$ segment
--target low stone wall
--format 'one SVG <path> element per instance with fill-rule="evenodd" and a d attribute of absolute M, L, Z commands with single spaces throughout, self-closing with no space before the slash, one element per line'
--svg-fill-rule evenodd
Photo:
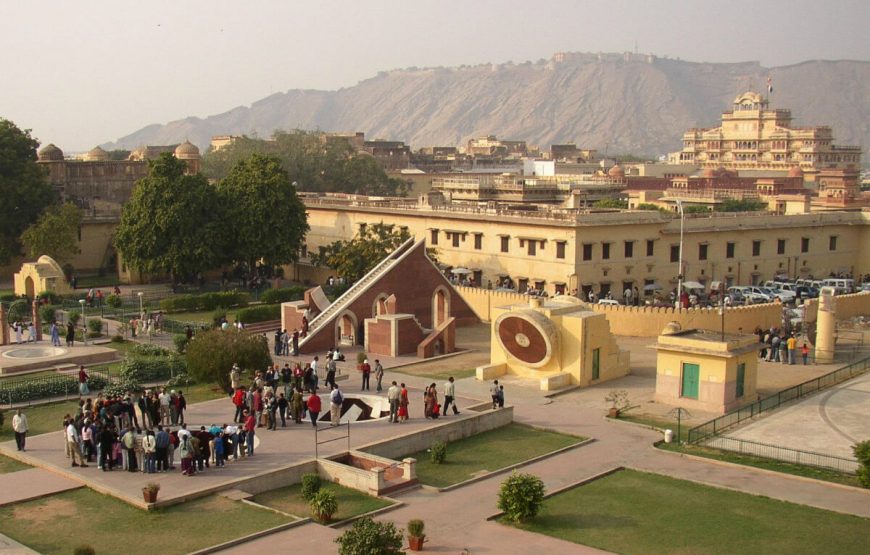
<path fill-rule="evenodd" d="M 302 482 L 302 475 L 308 473 L 318 473 L 318 465 L 315 459 L 310 459 L 290 467 L 284 468 L 254 476 L 236 484 L 233 487 L 254 495 Z"/>
<path fill-rule="evenodd" d="M 835 296 L 836 302 L 835 314 L 837 320 L 844 320 L 859 316 L 870 316 L 870 291 L 846 295 L 839 295 Z M 818 308 L 818 299 L 811 299 L 806 302 L 806 312 L 808 321 L 815 321 Z"/>
<path fill-rule="evenodd" d="M 472 415 L 456 420 L 450 420 L 438 425 L 422 430 L 411 432 L 405 435 L 358 447 L 359 451 L 370 453 L 391 459 L 399 460 L 408 454 L 427 449 L 436 441 L 451 442 L 510 424 L 513 420 L 513 406 L 495 410 L 490 408 L 477 412 L 482 407 L 490 407 L 489 402 L 475 407 L 465 407 L 463 412 Z"/>

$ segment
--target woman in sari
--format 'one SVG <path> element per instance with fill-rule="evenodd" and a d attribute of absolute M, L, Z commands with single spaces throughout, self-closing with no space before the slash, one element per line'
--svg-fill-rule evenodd
<path fill-rule="evenodd" d="M 400 423 L 407 421 L 409 413 L 408 412 L 409 405 L 408 394 L 406 387 L 404 383 L 402 383 L 401 386 L 399 406 L 398 413 L 398 418 Z"/>

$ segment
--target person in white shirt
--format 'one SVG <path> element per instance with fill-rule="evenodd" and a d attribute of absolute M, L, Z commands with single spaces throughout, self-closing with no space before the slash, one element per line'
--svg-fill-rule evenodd
<path fill-rule="evenodd" d="M 28 425 L 26 416 L 19 407 L 13 417 L 12 422 L 12 427 L 14 431 L 17 449 L 19 451 L 25 451 L 25 446 L 26 434 L 28 430 Z"/>
<path fill-rule="evenodd" d="M 160 423 L 166 425 L 170 425 L 170 410 L 171 394 L 167 392 L 164 387 L 158 398 L 159 399 L 160 419 Z"/>
<path fill-rule="evenodd" d="M 185 437 L 189 437 L 193 434 L 187 429 L 187 425 L 185 424 L 184 423 L 178 431 L 177 434 L 180 443 L 181 442 L 182 442 Z"/>
<path fill-rule="evenodd" d="M 72 461 L 72 467 L 86 467 L 89 466 L 85 463 L 80 446 L 80 436 L 73 422 L 70 422 L 66 429 L 66 437 Z M 76 461 L 76 456 L 80 462 L 77 465 Z"/>
<path fill-rule="evenodd" d="M 396 381 L 393 381 L 387 392 L 387 396 L 390 406 L 390 415 L 389 419 L 391 423 L 398 423 L 398 413 L 401 391 Z"/>
<path fill-rule="evenodd" d="M 453 414 L 456 415 L 460 414 L 457 408 L 455 400 L 455 389 L 454 378 L 450 376 L 444 387 L 444 403 L 442 413 L 446 417 L 448 408 L 452 403 L 453 410 Z"/>
<path fill-rule="evenodd" d="M 224 435 L 230 438 L 232 444 L 232 448 L 233 460 L 238 460 L 239 454 L 239 446 L 238 427 L 235 425 L 226 425 L 224 428 Z M 229 453 L 226 454 L 229 456 Z"/>

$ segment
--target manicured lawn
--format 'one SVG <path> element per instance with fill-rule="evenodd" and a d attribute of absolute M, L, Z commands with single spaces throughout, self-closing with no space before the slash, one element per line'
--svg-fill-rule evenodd
<path fill-rule="evenodd" d="M 476 372 L 475 368 L 446 369 L 442 366 L 433 368 L 433 365 L 422 365 L 422 368 L 417 368 L 418 365 L 414 365 L 405 367 L 397 368 L 396 371 L 401 373 L 410 375 L 430 378 L 438 383 L 439 387 L 443 385 L 442 383 L 452 376 L 457 380 L 474 376 Z"/>
<path fill-rule="evenodd" d="M 338 511 L 333 517 L 333 521 L 339 521 L 391 505 L 391 502 L 380 498 L 370 496 L 356 490 L 344 487 L 334 483 L 324 483 L 321 489 L 327 489 L 335 493 L 338 505 Z M 301 483 L 257 495 L 251 499 L 257 503 L 266 506 L 300 517 L 307 517 L 311 515 L 308 503 L 301 497 Z"/>
<path fill-rule="evenodd" d="M 618 420 L 624 420 L 662 430 L 671 429 L 674 433 L 676 437 L 678 431 L 676 419 L 672 420 L 668 420 L 642 415 L 622 414 Z M 682 422 L 679 431 L 680 439 L 685 442 L 688 438 L 688 431 L 693 426 Z"/>
<path fill-rule="evenodd" d="M 706 447 L 686 444 L 678 445 L 674 443 L 666 444 L 662 442 L 656 446 L 660 449 L 682 453 L 738 464 L 789 474 L 858 487 L 861 487 L 856 475 L 843 473 L 831 470 L 801 465 L 750 455 L 744 455 L 727 451 Z"/>
<path fill-rule="evenodd" d="M 431 486 L 444 487 L 467 480 L 482 472 L 493 471 L 581 442 L 584 438 L 553 432 L 540 430 L 514 423 L 447 444 L 447 460 L 441 464 L 431 463 L 429 451 L 422 451 L 408 455 L 417 460 L 416 471 L 420 482 Z"/>
<path fill-rule="evenodd" d="M 24 470 L 32 467 L 28 465 L 15 460 L 6 456 L 0 455 L 0 474 L 15 472 L 20 470 Z"/>
<path fill-rule="evenodd" d="M 213 321 L 213 315 L 215 311 L 200 311 L 198 312 L 185 312 L 169 313 L 165 314 L 165 318 L 182 322 L 194 322 L 211 324 Z M 235 322 L 236 310 L 227 310 L 226 315 L 227 321 L 231 322 Z"/>
<path fill-rule="evenodd" d="M 0 509 L 0 532 L 42 553 L 68 555 L 77 545 L 88 544 L 94 547 L 96 553 L 122 553 L 126 555 L 183 554 L 288 522 L 288 517 L 215 495 L 161 510 L 145 512 L 113 498 L 83 488 L 77 490 L 11 506 Z"/>
<path fill-rule="evenodd" d="M 186 401 L 190 404 L 222 398 L 227 399 L 227 394 L 213 384 L 196 384 L 189 386 L 182 386 L 174 388 L 183 391 Z"/>
<path fill-rule="evenodd" d="M 679 553 L 729 554 L 734 553 L 835 553 L 839 554 L 866 553 L 870 540 L 870 520 L 703 485 L 653 474 L 625 470 L 547 499 L 541 513 L 533 520 L 517 527 L 578 543 L 624 554 Z"/>
<path fill-rule="evenodd" d="M 60 430 L 62 424 L 63 416 L 68 413 L 73 414 L 77 407 L 77 400 L 73 401 L 66 401 L 24 408 L 24 412 L 27 417 L 29 430 L 27 435 L 32 436 Z M 8 410 L 6 415 L 7 423 L 0 430 L 0 441 L 10 440 L 14 439 L 14 433 L 11 429 L 11 423 L 12 413 Z"/>

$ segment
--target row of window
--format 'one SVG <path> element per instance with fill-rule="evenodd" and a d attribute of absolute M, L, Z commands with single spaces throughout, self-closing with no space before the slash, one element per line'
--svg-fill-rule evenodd
<path fill-rule="evenodd" d="M 528 256 L 536 256 L 539 249 L 543 251 L 547 241 L 538 239 L 518 238 L 519 247 L 526 250 Z M 466 240 L 467 232 L 446 231 L 446 235 L 452 246 L 457 248 Z M 581 257 L 583 261 L 593 261 L 595 243 L 583 243 Z M 628 240 L 623 242 L 623 257 L 627 259 L 634 258 L 636 240 Z M 612 243 L 604 241 L 601 245 L 601 260 L 610 260 L 613 254 Z M 725 245 L 725 259 L 731 259 L 736 257 L 737 243 L 729 241 Z M 763 240 L 753 240 L 751 244 L 751 256 L 755 257 L 762 256 Z M 703 261 L 707 260 L 709 255 L 709 244 L 701 242 L 698 246 L 698 260 Z M 500 253 L 510 253 L 510 235 L 500 235 Z M 556 241 L 556 259 L 565 259 L 566 241 Z M 655 240 L 649 239 L 645 241 L 645 257 L 651 257 L 655 255 Z M 776 239 L 776 255 L 785 255 L 788 239 Z M 809 253 L 811 238 L 803 236 L 800 240 L 800 253 Z M 473 240 L 474 250 L 482 250 L 483 233 L 473 233 Z M 679 262 L 679 245 L 670 245 L 670 262 Z M 828 247 L 829 251 L 837 251 L 838 236 L 830 235 Z M 430 244 L 434 246 L 439 244 L 439 230 L 431 229 Z"/>

